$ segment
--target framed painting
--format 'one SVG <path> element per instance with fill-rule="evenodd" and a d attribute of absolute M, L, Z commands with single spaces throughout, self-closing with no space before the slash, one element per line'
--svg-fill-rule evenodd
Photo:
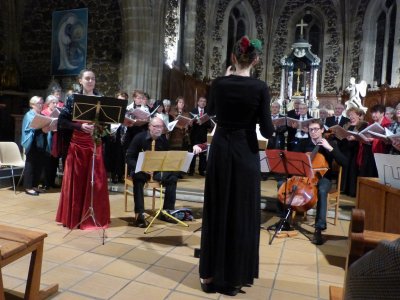
<path fill-rule="evenodd" d="M 88 13 L 88 8 L 83 8 L 81 9 L 77 9 L 61 11 L 54 11 L 52 17 L 52 36 L 51 59 L 51 63 L 52 75 L 77 75 L 86 65 L 87 43 Z"/>

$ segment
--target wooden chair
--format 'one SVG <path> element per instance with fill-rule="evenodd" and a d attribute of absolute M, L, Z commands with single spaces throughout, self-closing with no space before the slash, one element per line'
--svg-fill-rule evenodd
<path fill-rule="evenodd" d="M 333 183 L 333 186 L 328 194 L 327 201 L 327 211 L 329 211 L 329 208 L 335 207 L 334 208 L 335 213 L 334 218 L 334 225 L 336 225 L 338 220 L 338 216 L 340 200 L 341 185 L 342 171 L 342 166 L 338 165 L 334 160 L 332 167 L 332 171 L 336 173 L 337 173 L 337 178 L 335 183 Z"/>
<path fill-rule="evenodd" d="M 14 295 L 21 297 L 20 293 L 16 292 L 8 293 L 6 298 L 3 283 L 1 269 L 9 264 L 26 255 L 31 253 L 31 257 L 25 293 L 26 294 L 21 296 L 25 299 L 33 300 L 44 299 L 57 292 L 58 290 L 58 284 L 53 284 L 44 290 L 40 290 L 40 283 L 42 263 L 43 253 L 44 239 L 48 234 L 4 225 L 0 225 L 0 242 L 1 246 L 0 251 L 0 300 L 8 299 Z"/>
<path fill-rule="evenodd" d="M 349 252 L 347 257 L 346 266 L 346 275 L 348 269 L 351 265 L 353 263 L 367 252 L 373 249 L 377 246 L 379 242 L 383 240 L 387 240 L 392 241 L 400 238 L 400 234 L 395 234 L 382 232 L 365 230 L 365 211 L 361 209 L 353 209 L 351 222 L 349 230 Z M 345 287 L 330 286 L 329 289 L 330 296 L 330 300 L 339 300 L 343 299 L 344 295 L 344 291 Z"/>
<path fill-rule="evenodd" d="M 128 195 L 133 196 L 133 189 L 134 183 L 132 178 L 128 172 L 128 168 L 127 164 L 125 164 L 124 185 L 124 194 L 125 208 L 125 212 L 128 212 Z M 156 195 L 157 191 L 159 194 L 161 186 L 159 182 L 157 181 L 151 180 L 146 183 L 145 187 L 148 188 L 152 189 L 152 210 L 155 210 L 155 203 Z"/>

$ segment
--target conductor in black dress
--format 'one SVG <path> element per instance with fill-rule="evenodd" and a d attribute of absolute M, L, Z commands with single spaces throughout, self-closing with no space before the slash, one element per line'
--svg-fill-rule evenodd
<path fill-rule="evenodd" d="M 270 97 L 266 83 L 250 76 L 252 67 L 259 61 L 259 54 L 261 50 L 261 42 L 257 40 L 250 40 L 246 37 L 242 37 L 234 46 L 231 58 L 234 68 L 229 67 L 226 76 L 220 77 L 214 80 L 210 89 L 209 106 L 209 114 L 216 115 L 217 125 L 210 149 L 207 165 L 205 185 L 199 273 L 202 290 L 207 293 L 218 292 L 230 295 L 236 295 L 244 285 L 253 285 L 254 278 L 258 278 L 259 258 L 260 214 L 260 159 L 255 125 L 259 122 L 261 134 L 266 138 L 271 138 L 274 129 L 272 124 L 270 112 Z"/>

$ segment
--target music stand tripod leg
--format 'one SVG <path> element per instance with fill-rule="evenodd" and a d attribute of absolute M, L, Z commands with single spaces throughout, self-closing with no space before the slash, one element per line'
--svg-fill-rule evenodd
<path fill-rule="evenodd" d="M 156 218 L 161 214 L 170 218 L 174 220 L 178 223 L 186 227 L 189 227 L 189 225 L 185 223 L 174 217 L 167 212 L 163 209 L 164 202 L 163 193 L 163 187 L 161 183 L 160 188 L 160 206 L 156 213 L 147 227 L 144 232 L 146 234 L 148 230 L 151 226 Z"/>
<path fill-rule="evenodd" d="M 298 186 L 294 185 L 292 187 L 291 196 L 287 205 L 285 208 L 286 210 L 286 215 L 280 219 L 279 224 L 276 228 L 274 233 L 272 237 L 269 242 L 269 245 L 271 245 L 275 237 L 281 232 L 285 222 L 288 222 L 289 224 L 289 218 L 292 210 L 291 207 L 292 202 L 294 198 L 297 187 Z M 285 197 L 286 199 L 286 194 Z"/>

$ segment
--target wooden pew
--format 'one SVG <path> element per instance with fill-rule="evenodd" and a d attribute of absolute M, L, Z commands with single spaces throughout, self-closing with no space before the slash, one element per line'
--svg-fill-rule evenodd
<path fill-rule="evenodd" d="M 21 293 L 13 292 L 10 293 L 11 295 L 31 300 L 44 299 L 57 292 L 58 290 L 58 284 L 53 284 L 44 290 L 40 290 L 40 282 L 43 253 L 44 239 L 48 234 L 4 225 L 0 225 L 0 300 L 6 299 L 6 295 L 3 284 L 1 269 L 11 263 L 28 254 L 31 254 L 31 258 L 29 268 L 27 282 L 25 291 L 25 295 L 21 295 Z"/>

